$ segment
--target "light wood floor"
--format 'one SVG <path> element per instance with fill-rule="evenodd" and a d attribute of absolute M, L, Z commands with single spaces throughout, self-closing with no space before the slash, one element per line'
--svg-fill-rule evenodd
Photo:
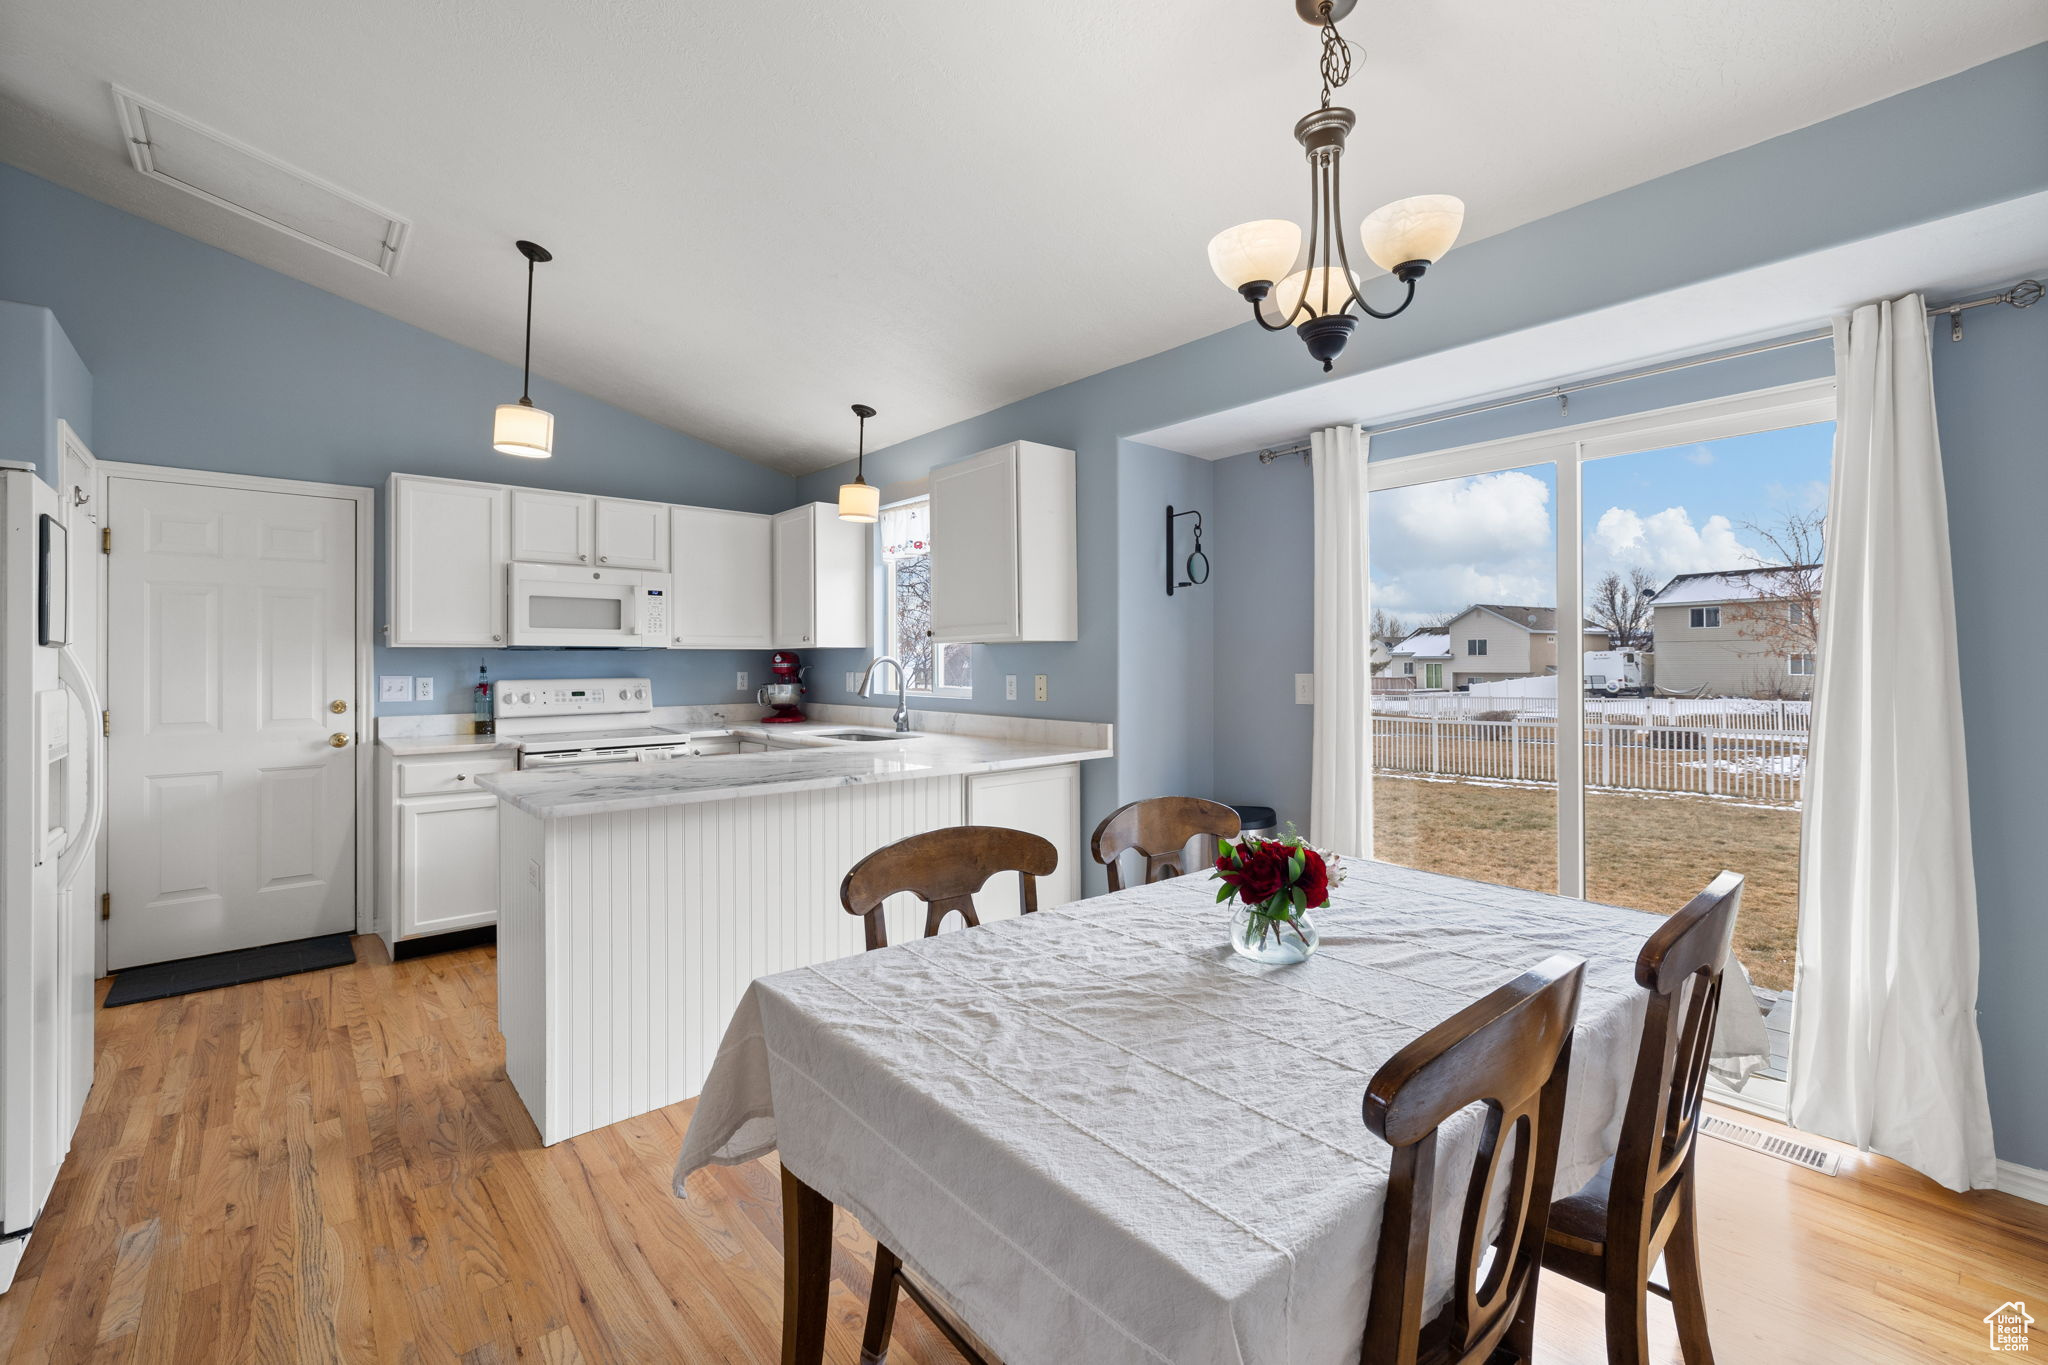
<path fill-rule="evenodd" d="M 776 1178 L 767 1163 L 699 1176 L 689 1202 L 669 1195 L 669 1172 L 689 1110 L 684 1104 L 544 1150 L 502 1071 L 492 951 L 482 947 L 392 965 L 375 938 L 362 938 L 358 965 L 101 1013 L 97 1081 L 75 1144 L 12 1290 L 0 1298 L 0 1358 L 10 1362 L 121 1361 L 232 1362 L 760 1362 L 778 1359 L 780 1264 Z M 1705 1266 L 1721 1362 L 1921 1362 L 1986 1358 L 1983 1314 L 2017 1297 L 2048 1325 L 2048 1209 L 2001 1195 L 1952 1196 L 1890 1162 L 1850 1155 L 1842 1178 L 1827 1179 L 1715 1141 L 1704 1141 Z M 1548 1362 L 1603 1362 L 1597 1297 L 1551 1276 L 1537 1333 Z M 872 1243 L 842 1214 L 828 1360 L 855 1362 Z M 907 1302 L 899 1315 L 895 1365 L 936 1365 L 957 1359 Z M 1679 1360 L 1661 1307 L 1660 1360 Z"/>

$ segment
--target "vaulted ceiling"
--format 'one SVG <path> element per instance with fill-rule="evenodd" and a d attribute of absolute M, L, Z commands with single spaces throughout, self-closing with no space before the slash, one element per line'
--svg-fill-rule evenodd
<path fill-rule="evenodd" d="M 0 19 L 0 159 L 344 297 L 517 364 L 524 269 L 510 242 L 529 236 L 557 253 L 539 278 L 535 372 L 763 462 L 799 473 L 848 457 L 853 400 L 879 407 L 870 441 L 883 445 L 1237 324 L 1244 306 L 1209 275 L 1203 248 L 1213 232 L 1247 218 L 1303 215 L 1306 180 L 1289 128 L 1316 101 L 1316 38 L 1286 0 L 843 1 L 834 5 L 552 3 L 542 0 L 281 5 L 268 0 L 11 0 Z M 1418 192 L 1454 192 L 1468 202 L 1470 241 L 2047 40 L 2048 9 L 2035 0 L 1552 0 L 1369 0 L 1344 27 L 1366 58 L 1343 98 L 1361 117 L 1345 177 L 1351 225 L 1376 203 Z M 389 278 L 146 178 L 130 168 L 110 92 L 117 84 L 411 220 L 401 268 Z"/>

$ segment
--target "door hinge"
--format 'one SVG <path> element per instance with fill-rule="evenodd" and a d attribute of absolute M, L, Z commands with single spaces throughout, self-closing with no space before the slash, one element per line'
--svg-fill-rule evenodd
<path fill-rule="evenodd" d="M 112 535 L 111 526 L 101 528 L 101 553 L 106 554 L 111 554 Z"/>
<path fill-rule="evenodd" d="M 103 709 L 102 714 L 102 729 L 103 737 L 110 737 L 111 731 L 110 709 Z"/>
<path fill-rule="evenodd" d="M 100 899 L 100 920 L 105 921 L 110 920 L 111 906 L 111 892 L 103 892 Z"/>

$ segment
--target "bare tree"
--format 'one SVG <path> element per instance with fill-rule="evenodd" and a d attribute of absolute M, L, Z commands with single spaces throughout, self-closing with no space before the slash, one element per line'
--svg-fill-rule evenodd
<path fill-rule="evenodd" d="M 1653 601 L 1657 583 L 1642 566 L 1631 566 L 1625 579 L 1619 571 L 1609 570 L 1595 585 L 1588 606 L 1588 615 L 1596 627 L 1608 634 L 1615 649 L 1640 649 L 1648 646 L 1651 634 Z"/>
<path fill-rule="evenodd" d="M 1369 641 L 1383 643 L 1390 649 L 1406 638 L 1410 631 L 1399 617 L 1375 606 L 1371 613 L 1369 625 Z M 1371 673 L 1376 675 L 1383 671 L 1391 661 L 1382 661 L 1371 665 Z"/>
<path fill-rule="evenodd" d="M 1819 655 L 1822 572 L 1825 550 L 1825 513 L 1817 511 L 1787 512 L 1771 526 L 1746 523 L 1744 528 L 1764 543 L 1764 553 L 1751 555 L 1757 599 L 1727 608 L 1740 635 L 1757 643 L 1763 653 L 1782 656 Z"/>

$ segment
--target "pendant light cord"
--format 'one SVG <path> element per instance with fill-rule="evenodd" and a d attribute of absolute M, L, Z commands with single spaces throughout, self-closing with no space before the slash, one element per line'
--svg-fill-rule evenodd
<path fill-rule="evenodd" d="M 525 334 L 522 381 L 522 405 L 531 406 L 530 393 L 530 370 L 534 276 L 536 260 L 528 256 L 529 270 L 528 293 L 526 305 Z"/>

